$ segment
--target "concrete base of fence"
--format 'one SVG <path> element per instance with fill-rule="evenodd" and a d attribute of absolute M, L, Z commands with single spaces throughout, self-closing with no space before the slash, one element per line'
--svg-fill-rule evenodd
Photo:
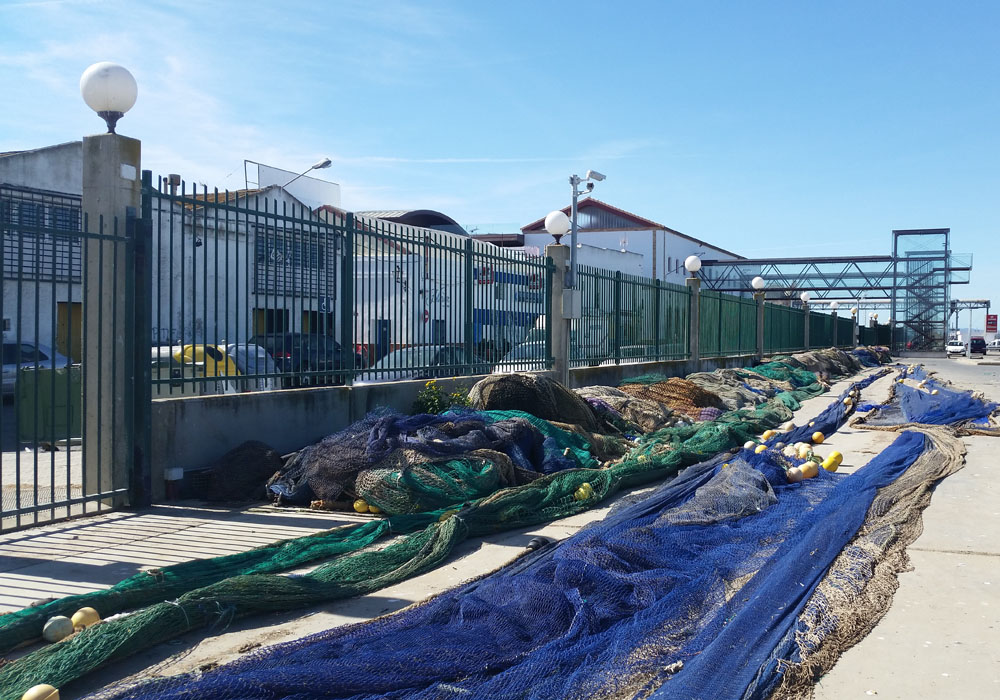
<path fill-rule="evenodd" d="M 343 428 L 380 406 L 408 413 L 418 393 L 426 384 L 425 379 L 348 387 L 329 387 L 197 397 L 152 400 L 152 496 L 155 502 L 165 499 L 165 474 L 171 469 L 195 470 L 209 466 L 230 450 L 248 440 L 260 440 L 282 454 L 295 451 Z M 651 373 L 680 376 L 700 371 L 753 365 L 756 359 L 752 354 L 721 358 L 704 358 L 698 363 L 686 360 L 638 363 L 570 369 L 570 386 L 607 385 L 614 386 L 625 379 Z M 483 376 L 437 379 L 439 389 L 447 392 L 470 387 Z"/>

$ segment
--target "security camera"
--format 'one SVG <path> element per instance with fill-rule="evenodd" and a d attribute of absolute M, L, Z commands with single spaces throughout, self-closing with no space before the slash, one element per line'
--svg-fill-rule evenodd
<path fill-rule="evenodd" d="M 588 192 L 592 192 L 594 188 L 594 183 L 592 182 L 588 182 L 586 186 L 586 188 Z"/>
<path fill-rule="evenodd" d="M 585 179 L 590 180 L 601 181 L 605 180 L 606 176 L 596 171 L 592 170 L 588 170 L 586 174 Z"/>

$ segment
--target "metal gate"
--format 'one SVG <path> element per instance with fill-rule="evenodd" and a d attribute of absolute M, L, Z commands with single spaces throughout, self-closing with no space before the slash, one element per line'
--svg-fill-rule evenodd
<path fill-rule="evenodd" d="M 144 455 L 144 445 L 135 441 L 135 426 L 148 415 L 148 393 L 134 375 L 143 364 L 134 358 L 144 350 L 136 342 L 136 303 L 143 304 L 144 292 L 135 288 L 135 266 L 145 264 L 134 243 L 137 219 L 90 222 L 83 216 L 79 197 L 33 189 L 0 185 L 0 229 L 3 251 L 1 314 L 3 327 L 3 399 L 0 417 L 2 497 L 0 501 L 0 532 L 90 514 L 142 500 L 142 483 L 130 493 L 137 446 Z"/>

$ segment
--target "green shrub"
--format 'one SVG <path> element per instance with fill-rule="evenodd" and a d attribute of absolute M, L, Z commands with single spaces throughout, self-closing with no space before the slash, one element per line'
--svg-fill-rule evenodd
<path fill-rule="evenodd" d="M 412 408 L 412 414 L 424 413 L 439 414 L 451 408 L 466 408 L 471 406 L 468 396 L 469 388 L 460 388 L 450 393 L 445 393 L 437 384 L 437 380 L 432 379 L 426 383 L 424 388 L 418 394 Z"/>

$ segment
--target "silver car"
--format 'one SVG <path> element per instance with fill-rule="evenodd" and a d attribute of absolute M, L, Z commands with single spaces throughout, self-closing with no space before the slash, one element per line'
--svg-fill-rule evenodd
<path fill-rule="evenodd" d="M 19 369 L 35 368 L 46 369 L 66 367 L 72 364 L 71 360 L 57 352 L 48 346 L 24 341 L 20 343 L 3 341 L 2 350 L 2 395 L 12 395 L 15 390 L 17 376 Z"/>

